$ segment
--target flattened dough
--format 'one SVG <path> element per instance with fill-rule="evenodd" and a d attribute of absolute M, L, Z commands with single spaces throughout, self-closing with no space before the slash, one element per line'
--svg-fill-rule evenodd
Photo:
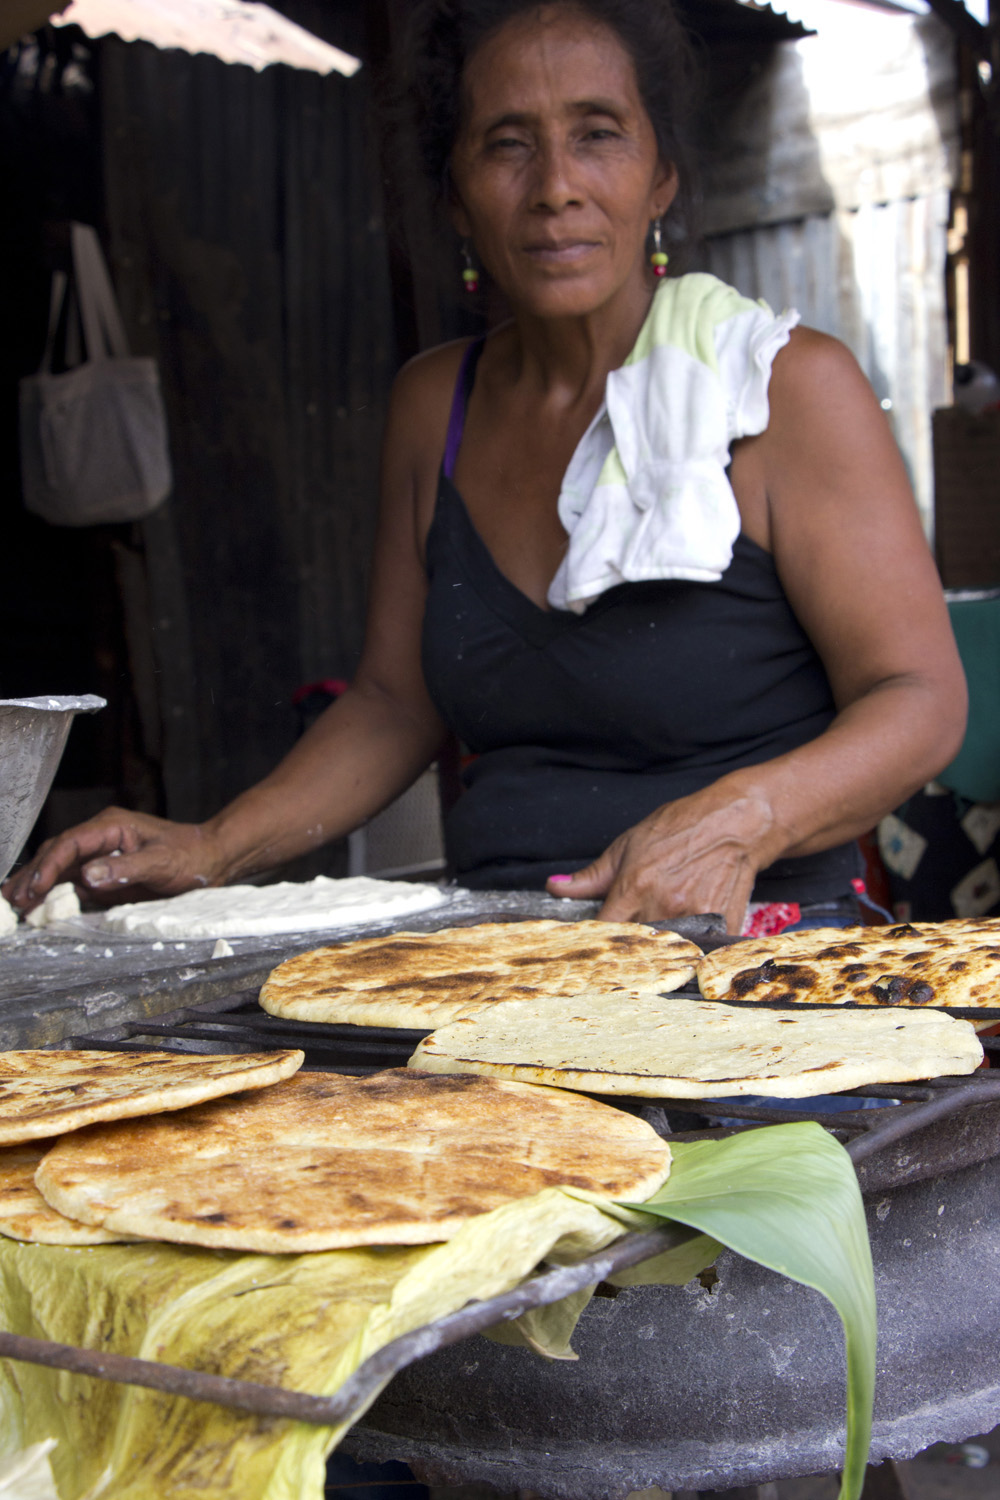
<path fill-rule="evenodd" d="M 670 1151 L 647 1123 L 597 1102 L 566 1093 L 477 1078 L 437 1078 L 397 1068 L 361 1079 L 326 1073 L 304 1073 L 252 1097 L 222 1100 L 179 1113 L 120 1125 L 94 1127 L 58 1141 L 35 1174 L 39 1190 L 58 1211 L 105 1229 L 183 1243 L 264 1252 L 319 1250 L 373 1244 L 419 1244 L 449 1239 L 469 1218 L 552 1186 L 573 1185 L 618 1198 L 648 1197 L 669 1175 Z"/>
<path fill-rule="evenodd" d="M 223 1055 L 176 1055 L 164 1052 L 55 1051 L 31 1050 L 0 1053 L 0 1144 L 11 1144 L 69 1132 L 96 1121 L 110 1120 L 184 1108 L 194 1103 L 243 1090 L 257 1090 L 290 1076 L 301 1066 L 305 1055 L 297 1049 L 263 1054 Z"/>
<path fill-rule="evenodd" d="M 702 1098 L 756 1094 L 795 1098 L 882 1082 L 897 1082 L 973 1071 L 982 1060 L 982 1048 L 970 1023 L 935 1012 L 809 1010 L 797 1015 L 763 1008 L 756 1010 L 651 993 L 611 995 L 591 992 L 563 1001 L 518 1002 L 485 1014 L 463 1017 L 421 1041 L 409 1063 L 413 1068 L 442 1073 L 467 1073 L 600 1093 L 672 1098 Z"/>
<path fill-rule="evenodd" d="M 318 876 L 310 882 L 283 882 L 265 886 L 245 885 L 198 889 L 176 897 L 117 906 L 102 914 L 101 929 L 128 936 L 155 939 L 210 939 L 318 931 L 409 915 L 438 906 L 448 898 L 439 886 L 358 876 L 339 879 Z"/>
<path fill-rule="evenodd" d="M 425 934 L 403 932 L 307 952 L 284 962 L 272 972 L 261 991 L 260 1004 L 273 1015 L 304 1020 L 429 1030 L 464 1014 L 490 1008 L 500 1002 L 548 996 L 571 996 L 588 987 L 675 989 L 692 980 L 701 949 L 672 931 L 661 933 L 639 923 L 533 921 L 486 923 Z"/>

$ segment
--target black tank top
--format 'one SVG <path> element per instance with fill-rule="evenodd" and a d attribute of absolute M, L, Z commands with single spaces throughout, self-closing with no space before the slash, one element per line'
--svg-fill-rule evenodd
<path fill-rule="evenodd" d="M 741 533 L 730 566 L 715 584 L 671 580 L 622 584 L 607 591 L 582 614 L 540 609 L 500 572 L 450 478 L 481 344 L 471 346 L 459 378 L 434 515 L 427 542 L 428 595 L 422 637 L 422 665 L 429 692 L 442 716 L 476 758 L 462 775 L 466 788 L 444 823 L 449 862 L 462 884 L 478 888 L 539 888 L 550 874 L 573 872 L 597 857 L 616 836 L 667 802 L 698 790 L 734 769 L 767 761 L 817 737 L 836 713 L 825 669 L 787 602 L 769 554 Z M 757 876 L 754 900 L 818 901 L 846 894 L 860 864 L 855 844 L 801 858 L 780 860 Z"/>

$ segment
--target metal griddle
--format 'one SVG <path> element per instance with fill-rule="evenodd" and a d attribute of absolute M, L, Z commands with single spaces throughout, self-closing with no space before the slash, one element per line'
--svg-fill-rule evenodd
<path fill-rule="evenodd" d="M 719 1101 L 609 1097 L 610 1103 L 645 1117 L 661 1134 L 680 1140 L 717 1138 L 759 1125 L 817 1120 L 844 1144 L 856 1165 L 863 1190 L 869 1193 L 975 1164 L 1000 1154 L 1000 1071 L 991 1068 L 967 1077 L 939 1078 L 920 1083 L 866 1086 L 839 1095 L 858 1099 L 858 1109 L 832 1114 L 806 1109 L 788 1109 L 731 1099 Z M 547 1305 L 683 1242 L 695 1232 L 681 1226 L 665 1225 L 646 1232 L 627 1234 L 603 1251 L 572 1266 L 548 1270 L 502 1296 L 475 1303 L 390 1343 L 364 1362 L 332 1398 L 210 1375 L 174 1366 L 0 1333 L 0 1355 L 216 1403 L 236 1410 L 336 1426 L 362 1408 L 387 1378 L 422 1358 L 533 1308 Z M 141 1017 L 101 1030 L 67 1036 L 58 1045 L 68 1048 L 97 1048 L 126 1052 L 159 1049 L 189 1054 L 254 1052 L 293 1047 L 306 1052 L 305 1068 L 362 1076 L 404 1064 L 427 1031 L 298 1022 L 271 1017 L 257 1005 L 257 986 L 242 987 L 152 1019 Z M 706 946 L 727 941 L 703 919 L 699 940 Z M 1000 1039 L 986 1039 L 984 1047 L 1000 1068 Z M 863 1107 L 874 1098 L 893 1106 L 884 1110 Z M 672 994 L 700 999 L 697 990 L 681 989 Z"/>

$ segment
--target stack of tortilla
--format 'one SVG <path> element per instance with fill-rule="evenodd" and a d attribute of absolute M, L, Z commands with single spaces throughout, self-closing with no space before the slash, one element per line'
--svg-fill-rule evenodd
<path fill-rule="evenodd" d="M 33 1051 L 0 1055 L 0 1173 L 0 1234 L 34 1243 L 90 1245 L 137 1237 L 233 1250 L 285 1253 L 377 1244 L 425 1244 L 449 1239 L 471 1218 L 556 1185 L 581 1188 L 612 1198 L 644 1198 L 661 1186 L 669 1171 L 670 1151 L 648 1124 L 586 1098 L 487 1079 L 420 1077 L 402 1068 L 359 1079 L 326 1073 L 298 1073 L 303 1053 L 226 1057 Z"/>
<path fill-rule="evenodd" d="M 85 1128 L 157 1113 L 182 1111 L 201 1102 L 239 1094 L 249 1096 L 292 1076 L 301 1066 L 305 1054 L 295 1049 L 266 1054 L 177 1056 L 161 1052 L 52 1051 L 32 1050 L 0 1053 L 0 1234 L 26 1242 L 65 1245 L 93 1245 L 128 1238 L 72 1216 L 66 1217 L 44 1199 L 34 1182 L 36 1172 L 51 1148 Z"/>

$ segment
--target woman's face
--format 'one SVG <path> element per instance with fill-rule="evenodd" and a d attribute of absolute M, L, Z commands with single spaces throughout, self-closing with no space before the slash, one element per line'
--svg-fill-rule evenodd
<path fill-rule="evenodd" d="M 677 190 L 676 171 L 660 159 L 653 127 L 642 102 L 632 60 L 614 32 L 568 4 L 534 7 L 507 23 L 473 54 L 464 73 L 460 132 L 452 155 L 453 215 L 458 231 L 471 239 L 481 260 L 515 308 L 543 317 L 578 316 L 602 308 L 622 289 L 649 286 L 644 249 L 650 221 L 666 211 Z"/>

